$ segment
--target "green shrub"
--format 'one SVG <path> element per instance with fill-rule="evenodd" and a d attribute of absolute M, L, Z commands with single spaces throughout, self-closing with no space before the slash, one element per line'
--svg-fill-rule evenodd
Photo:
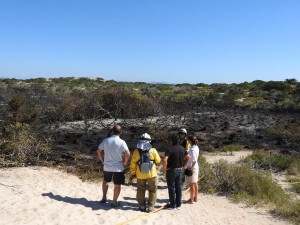
<path fill-rule="evenodd" d="M 273 209 L 270 211 L 273 213 L 277 216 L 282 216 L 280 217 L 286 218 L 293 222 L 295 224 L 300 224 L 300 202 L 294 201 L 289 201 L 291 202 L 287 202 L 284 204 L 278 205 Z"/>
<path fill-rule="evenodd" d="M 294 159 L 292 163 L 290 164 L 287 172 L 289 173 L 287 174 L 294 175 L 300 175 L 300 161 L 299 157 L 295 158 L 292 159 Z"/>
<path fill-rule="evenodd" d="M 292 175 L 296 175 L 300 173 L 300 161 L 299 159 L 300 155 L 299 153 L 292 156 L 287 155 L 273 154 L 272 154 L 265 152 L 259 151 L 255 152 L 241 161 L 245 162 L 248 162 L 254 164 L 256 168 L 271 169 L 279 171 L 286 171 L 290 174 Z"/>
<path fill-rule="evenodd" d="M 40 156 L 46 156 L 50 151 L 50 144 L 51 138 L 46 138 L 41 135 L 35 131 L 34 131 L 26 124 L 17 123 L 13 125 L 10 125 L 5 136 L 1 139 L 0 146 L 0 156 L 5 159 L 3 161 L 4 165 L 0 165 L 0 166 L 4 166 L 6 161 L 12 161 L 18 164 L 27 163 L 25 162 L 38 163 Z"/>
<path fill-rule="evenodd" d="M 282 126 L 276 126 L 266 129 L 266 132 L 270 134 L 280 138 L 284 140 L 285 142 L 291 146 L 297 145 L 296 146 L 300 145 L 300 125 L 294 124 L 289 124 L 289 125 L 284 127 Z"/>
<path fill-rule="evenodd" d="M 283 91 L 289 91 L 291 90 L 291 86 L 287 83 L 286 83 L 279 81 L 269 81 L 265 83 L 262 87 L 263 90 L 266 91 L 276 90 Z"/>
<path fill-rule="evenodd" d="M 280 216 L 288 219 L 293 222 L 300 223 L 300 203 L 294 200 L 282 189 L 280 185 L 273 180 L 270 172 L 259 170 L 253 170 L 248 163 L 230 164 L 224 160 L 220 160 L 219 162 L 213 164 L 209 164 L 204 160 L 200 159 L 199 161 L 201 169 L 200 175 L 199 188 L 202 192 L 211 193 L 217 193 L 224 194 L 232 198 L 233 200 L 246 202 L 250 204 L 263 205 L 268 205 L 271 210 L 276 216 Z M 254 156 L 258 158 L 258 155 Z"/>
<path fill-rule="evenodd" d="M 238 145 L 231 144 L 233 145 L 229 145 L 223 146 L 222 150 L 225 152 L 227 152 L 240 151 L 242 148 L 242 146 Z"/>
<path fill-rule="evenodd" d="M 206 165 L 208 164 L 201 165 L 202 171 L 205 175 L 205 176 L 201 182 L 200 189 L 205 192 L 214 192 L 229 195 L 237 199 L 241 196 L 254 203 L 264 202 L 267 203 L 271 202 L 275 203 L 280 202 L 288 198 L 288 197 L 283 190 L 277 183 L 273 181 L 271 175 L 265 172 L 258 170 L 252 170 L 248 164 L 239 164 L 235 165 L 227 163 L 225 160 L 220 160 L 220 161 L 211 165 Z"/>

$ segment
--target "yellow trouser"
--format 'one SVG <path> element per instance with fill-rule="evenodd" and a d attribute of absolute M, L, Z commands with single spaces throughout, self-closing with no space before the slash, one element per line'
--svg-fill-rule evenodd
<path fill-rule="evenodd" d="M 142 206 L 146 206 L 145 197 L 145 193 L 147 189 L 149 192 L 148 206 L 155 206 L 157 197 L 157 177 L 152 177 L 154 178 L 141 179 L 137 179 L 137 200 L 139 205 Z"/>

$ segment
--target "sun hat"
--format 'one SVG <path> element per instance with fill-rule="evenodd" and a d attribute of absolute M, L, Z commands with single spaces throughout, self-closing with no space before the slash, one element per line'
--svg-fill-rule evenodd
<path fill-rule="evenodd" d="M 144 150 L 152 148 L 152 146 L 150 142 L 152 140 L 150 135 L 147 133 L 145 133 L 141 135 L 139 140 L 137 144 L 137 148 L 140 149 Z"/>

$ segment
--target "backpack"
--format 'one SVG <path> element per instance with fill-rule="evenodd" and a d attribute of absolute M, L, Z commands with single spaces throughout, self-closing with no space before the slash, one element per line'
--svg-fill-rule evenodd
<path fill-rule="evenodd" d="M 149 173 L 152 169 L 152 167 L 154 163 L 153 162 L 155 161 L 151 160 L 150 159 L 150 152 L 149 154 L 150 149 L 145 150 L 139 149 L 138 149 L 140 156 L 140 160 L 138 162 L 140 169 L 141 173 Z"/>

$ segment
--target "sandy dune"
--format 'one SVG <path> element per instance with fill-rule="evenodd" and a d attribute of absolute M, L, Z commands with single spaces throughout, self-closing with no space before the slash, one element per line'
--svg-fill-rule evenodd
<path fill-rule="evenodd" d="M 192 205 L 183 205 L 182 209 L 174 211 L 164 209 L 152 214 L 143 213 L 138 211 L 135 199 L 136 188 L 133 186 L 123 186 L 120 197 L 121 207 L 117 209 L 110 208 L 109 204 L 99 204 L 98 201 L 101 197 L 101 183 L 87 183 L 74 176 L 54 169 L 40 167 L 0 169 L 0 219 L 0 224 L 16 224 L 20 225 L 27 224 L 33 225 L 44 224 L 52 225 L 57 224 L 62 225 L 67 224 L 142 224 L 157 225 L 208 224 L 212 225 L 217 224 L 251 225 L 258 224 L 264 225 L 279 224 L 283 225 L 290 223 L 273 217 L 264 210 L 246 207 L 242 204 L 234 204 L 224 197 L 200 194 L 200 201 Z M 160 180 L 158 194 L 158 206 L 164 205 L 167 201 L 168 195 L 165 183 Z M 111 188 L 109 191 L 109 197 L 113 197 Z M 184 195 L 183 199 L 188 199 L 188 193 Z M 127 223 L 125 222 L 131 220 L 131 222 Z"/>

